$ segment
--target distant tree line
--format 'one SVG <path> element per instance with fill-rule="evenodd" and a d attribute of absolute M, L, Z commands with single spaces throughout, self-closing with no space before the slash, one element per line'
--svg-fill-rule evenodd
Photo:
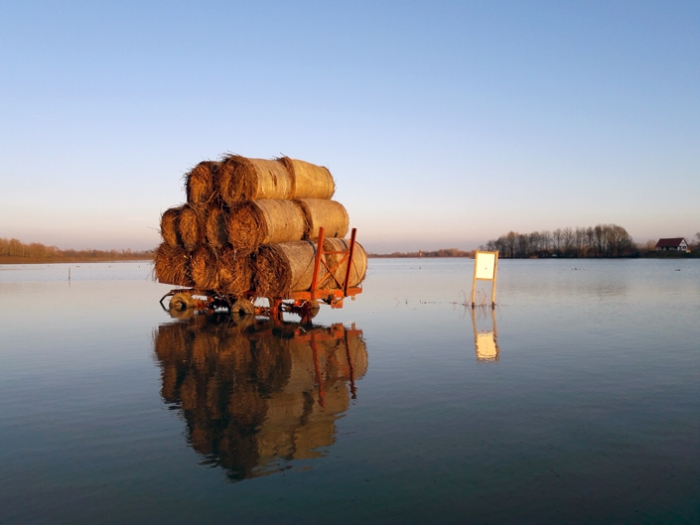
<path fill-rule="evenodd" d="M 514 258 L 545 257 L 622 257 L 638 255 L 639 251 L 628 232 L 623 227 L 612 224 L 605 224 L 586 228 L 567 228 L 550 231 L 538 231 L 527 234 L 523 234 L 511 231 L 495 240 L 490 240 L 479 249 L 492 251 L 499 250 L 499 257 Z"/>
<path fill-rule="evenodd" d="M 401 258 L 432 257 L 474 257 L 474 251 L 463 251 L 456 248 L 448 248 L 446 249 L 440 249 L 433 251 L 422 251 L 422 250 L 415 252 L 394 252 L 390 254 L 368 254 L 369 257 Z"/>
<path fill-rule="evenodd" d="M 17 239 L 0 238 L 0 257 L 24 258 L 34 260 L 80 259 L 123 259 L 130 260 L 144 258 L 142 259 L 153 258 L 153 250 L 149 251 L 135 252 L 129 249 L 123 250 L 75 250 L 71 249 L 65 250 L 61 250 L 55 246 L 49 246 L 39 243 L 23 243 Z"/>

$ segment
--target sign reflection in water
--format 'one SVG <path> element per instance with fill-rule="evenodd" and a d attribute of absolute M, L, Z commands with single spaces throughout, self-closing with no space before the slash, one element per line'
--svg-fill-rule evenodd
<path fill-rule="evenodd" d="M 500 350 L 498 344 L 498 335 L 495 311 L 493 308 L 479 307 L 470 309 L 473 329 L 475 346 L 477 361 L 499 361 Z M 491 329 L 479 330 L 477 324 L 477 317 L 487 319 L 487 309 L 490 313 L 491 321 Z"/>
<path fill-rule="evenodd" d="M 162 370 L 162 396 L 164 401 L 180 411 L 186 423 L 188 443 L 207 459 L 204 463 L 224 467 L 230 480 L 237 481 L 268 474 L 291 467 L 291 461 L 325 456 L 321 449 L 334 444 L 335 422 L 349 407 L 351 397 L 356 398 L 355 382 L 366 373 L 368 358 L 361 330 L 337 324 L 327 327 L 245 319 L 235 322 L 228 316 L 198 316 L 159 326 L 154 337 L 154 351 Z"/>

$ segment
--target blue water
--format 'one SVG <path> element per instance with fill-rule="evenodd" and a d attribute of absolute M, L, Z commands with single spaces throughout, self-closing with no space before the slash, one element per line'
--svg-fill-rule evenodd
<path fill-rule="evenodd" d="M 362 294 L 337 311 L 323 306 L 311 329 L 291 323 L 281 327 L 202 316 L 173 320 L 157 303 L 169 287 L 151 282 L 149 263 L 0 266 L 0 523 L 426 523 L 700 523 L 700 260 L 501 260 L 495 309 L 464 307 L 471 290 L 473 260 L 372 260 Z M 478 303 L 490 296 L 490 289 L 480 282 Z"/>

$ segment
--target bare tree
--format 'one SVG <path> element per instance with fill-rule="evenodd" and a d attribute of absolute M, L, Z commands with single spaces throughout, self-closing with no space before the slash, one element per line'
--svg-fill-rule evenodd
<path fill-rule="evenodd" d="M 577 227 L 575 231 L 575 237 L 576 257 L 585 257 L 587 253 L 586 246 L 586 232 L 585 228 Z"/>
<path fill-rule="evenodd" d="M 575 241 L 574 231 L 569 227 L 562 229 L 562 238 L 563 250 L 566 255 L 570 257 L 574 255 L 574 239 Z"/>

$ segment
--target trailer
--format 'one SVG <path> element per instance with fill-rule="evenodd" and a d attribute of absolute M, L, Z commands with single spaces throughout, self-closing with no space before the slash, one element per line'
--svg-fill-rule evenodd
<path fill-rule="evenodd" d="M 320 227 L 310 290 L 291 292 L 283 297 L 264 297 L 254 289 L 240 295 L 233 295 L 211 290 L 201 290 L 194 288 L 177 288 L 170 291 L 161 298 L 160 305 L 173 316 L 177 318 L 190 316 L 196 312 L 205 312 L 228 311 L 234 316 L 262 316 L 281 321 L 285 312 L 300 315 L 302 323 L 308 323 L 317 315 L 321 304 L 326 304 L 333 308 L 342 308 L 344 299 L 349 297 L 353 301 L 363 288 L 349 286 L 356 243 L 356 228 L 352 229 L 350 243 L 347 250 L 337 251 L 325 251 L 323 247 L 324 243 L 324 228 Z M 334 272 L 347 261 L 347 269 L 343 279 L 338 279 Z M 330 267 L 323 255 L 340 255 L 338 262 Z M 267 299 L 268 305 L 264 306 L 257 304 L 261 298 Z M 326 270 L 325 275 L 321 276 L 322 267 Z M 166 307 L 165 301 L 168 297 L 170 301 Z"/>

